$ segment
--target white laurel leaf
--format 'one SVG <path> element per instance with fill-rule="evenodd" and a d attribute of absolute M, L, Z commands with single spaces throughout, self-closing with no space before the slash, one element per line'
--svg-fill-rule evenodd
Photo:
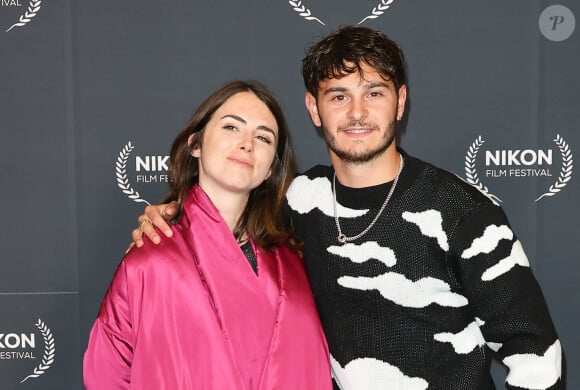
<path fill-rule="evenodd" d="M 288 3 L 292 6 L 294 11 L 295 11 L 301 16 L 305 19 L 311 21 L 313 20 L 316 21 L 322 25 L 325 25 L 325 23 L 317 17 L 311 16 L 312 15 L 309 9 L 304 6 L 301 1 L 296 1 L 288 0 Z"/>
<path fill-rule="evenodd" d="M 125 168 L 129 155 L 133 151 L 134 147 L 129 141 L 123 148 L 119 154 L 116 165 L 116 170 L 117 184 L 120 189 L 131 199 L 138 203 L 142 202 L 149 205 L 150 203 L 142 198 L 141 200 L 139 193 L 133 189 L 130 185 L 127 177 Z"/>
<path fill-rule="evenodd" d="M 537 198 L 534 202 L 537 202 L 544 197 L 552 196 L 561 191 L 565 187 L 566 187 L 572 176 L 573 170 L 572 171 L 573 163 L 573 155 L 566 141 L 558 133 L 554 140 L 560 151 L 562 158 L 562 166 L 559 177 L 555 183 L 549 187 L 548 191 Z"/>
<path fill-rule="evenodd" d="M 4 32 L 8 32 L 15 27 L 23 27 L 33 19 L 37 14 L 41 7 L 41 0 L 31 0 L 28 6 L 27 10 L 24 14 L 19 17 L 19 23 L 14 24 Z"/>
<path fill-rule="evenodd" d="M 42 335 L 44 340 L 45 348 L 43 358 L 40 364 L 34 368 L 33 372 L 22 380 L 20 383 L 24 382 L 30 378 L 36 378 L 45 373 L 45 371 L 49 369 L 54 361 L 55 350 L 54 343 L 54 339 L 50 329 L 49 329 L 41 319 L 39 319 L 35 325 L 40 331 Z"/>
<path fill-rule="evenodd" d="M 384 11 L 390 7 L 394 0 L 381 0 L 381 1 L 378 5 L 374 7 L 369 15 L 364 18 L 358 23 L 359 25 L 365 22 L 366 20 L 371 19 L 375 19 L 384 14 L 383 10 Z"/>
<path fill-rule="evenodd" d="M 465 162 L 465 166 L 466 180 L 469 184 L 473 185 L 490 198 L 496 202 L 502 202 L 500 198 L 493 194 L 489 192 L 487 187 L 483 185 L 480 181 L 476 170 L 476 166 L 475 162 L 477 154 L 480 148 L 483 144 L 485 142 L 480 134 L 471 145 L 470 145 L 466 154 Z"/>

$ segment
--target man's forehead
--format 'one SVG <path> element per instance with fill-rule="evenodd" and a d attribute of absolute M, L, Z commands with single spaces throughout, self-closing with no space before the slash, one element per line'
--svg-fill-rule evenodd
<path fill-rule="evenodd" d="M 390 76 L 384 75 L 373 69 L 372 71 L 355 71 L 351 73 L 342 73 L 339 75 L 321 80 L 319 84 L 319 89 L 326 89 L 330 87 L 343 85 L 344 87 L 373 86 L 383 85 L 390 86 L 394 84 Z"/>

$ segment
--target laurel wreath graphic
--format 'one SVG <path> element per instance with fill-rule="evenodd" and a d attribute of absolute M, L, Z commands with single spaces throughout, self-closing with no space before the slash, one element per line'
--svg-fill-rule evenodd
<path fill-rule="evenodd" d="M 304 6 L 301 1 L 297 1 L 289 0 L 289 3 L 297 13 L 305 19 L 311 21 L 313 20 L 316 21 L 322 25 L 326 24 L 319 19 L 319 18 L 312 16 L 312 15 L 309 9 Z"/>
<path fill-rule="evenodd" d="M 134 147 L 129 141 L 123 148 L 119 154 L 116 163 L 116 175 L 118 187 L 131 199 L 136 202 L 141 202 L 145 203 L 149 205 L 150 203 L 140 197 L 139 193 L 132 188 L 128 180 L 126 172 L 126 166 L 129 155 L 133 151 Z"/>
<path fill-rule="evenodd" d="M 360 25 L 368 19 L 375 19 L 382 15 L 384 11 L 388 9 L 393 1 L 395 0 L 381 0 L 380 4 L 373 8 L 371 14 L 362 19 L 358 24 Z"/>
<path fill-rule="evenodd" d="M 33 373 L 24 378 L 20 383 L 24 382 L 30 378 L 36 378 L 45 373 L 45 371 L 49 369 L 54 361 L 55 351 L 55 343 L 54 338 L 50 330 L 40 318 L 35 325 L 40 331 L 43 337 L 45 346 L 44 353 L 43 357 L 40 364 L 34 368 Z"/>
<path fill-rule="evenodd" d="M 41 7 L 41 0 L 31 0 L 29 4 L 26 12 L 20 16 L 19 21 L 6 30 L 5 32 L 9 32 L 11 30 L 15 27 L 20 27 L 24 26 L 28 23 L 34 18 Z"/>
<path fill-rule="evenodd" d="M 326 24 L 320 19 L 316 17 L 312 16 L 311 11 L 307 7 L 303 5 L 301 1 L 288 0 L 288 2 L 293 8 L 297 13 L 305 19 L 311 21 L 316 21 L 322 25 Z M 382 15 L 391 5 L 395 0 L 383 0 L 375 7 L 374 7 L 370 14 L 361 20 L 358 24 L 362 24 L 364 22 L 368 19 L 375 19 Z"/>
<path fill-rule="evenodd" d="M 485 142 L 480 134 L 470 146 L 466 155 L 465 162 L 465 167 L 466 181 L 474 186 L 496 202 L 502 202 L 500 198 L 493 194 L 489 192 L 488 188 L 480 182 L 477 172 L 475 162 L 477 154 L 480 148 L 483 144 Z"/>
<path fill-rule="evenodd" d="M 558 134 L 554 140 L 560 151 L 562 158 L 562 166 L 559 177 L 555 183 L 549 187 L 548 192 L 543 194 L 534 201 L 537 202 L 541 199 L 545 197 L 550 197 L 555 195 L 561 191 L 568 183 L 571 179 L 573 171 L 573 155 L 568 145 L 564 139 Z"/>

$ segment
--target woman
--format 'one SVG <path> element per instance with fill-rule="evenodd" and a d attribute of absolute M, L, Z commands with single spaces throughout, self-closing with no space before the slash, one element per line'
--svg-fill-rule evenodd
<path fill-rule="evenodd" d="M 295 163 L 286 125 L 281 109 L 268 90 L 256 82 L 233 81 L 225 85 L 205 100 L 173 143 L 170 159 L 170 190 L 167 198 L 177 199 L 180 212 L 172 226 L 173 238 L 158 245 L 149 244 L 129 251 L 118 267 L 91 332 L 88 347 L 84 357 L 84 379 L 87 389 L 264 389 L 331 389 L 328 352 L 308 282 L 291 233 L 282 216 L 281 209 L 285 193 L 295 173 Z"/>

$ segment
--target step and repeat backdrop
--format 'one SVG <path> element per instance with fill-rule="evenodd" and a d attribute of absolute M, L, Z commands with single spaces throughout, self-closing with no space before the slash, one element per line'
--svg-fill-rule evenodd
<path fill-rule="evenodd" d="M 339 26 L 357 24 L 382 30 L 401 45 L 408 61 L 410 101 L 401 145 L 410 154 L 450 170 L 501 202 L 524 246 L 547 301 L 563 345 L 568 389 L 580 389 L 580 287 L 580 174 L 573 161 L 580 153 L 580 29 L 576 25 L 580 9 L 578 0 L 537 1 L 304 0 L 92 1 L 84 0 L 0 0 L 0 179 L 0 222 L 0 389 L 82 389 L 82 355 L 102 297 L 130 239 L 130 233 L 145 205 L 158 202 L 166 191 L 169 144 L 204 97 L 229 79 L 258 79 L 270 87 L 282 104 L 289 120 L 301 170 L 328 161 L 326 150 L 306 114 L 300 67 L 305 48 Z M 493 369 L 498 389 L 503 388 L 504 367 L 495 363 Z"/>

